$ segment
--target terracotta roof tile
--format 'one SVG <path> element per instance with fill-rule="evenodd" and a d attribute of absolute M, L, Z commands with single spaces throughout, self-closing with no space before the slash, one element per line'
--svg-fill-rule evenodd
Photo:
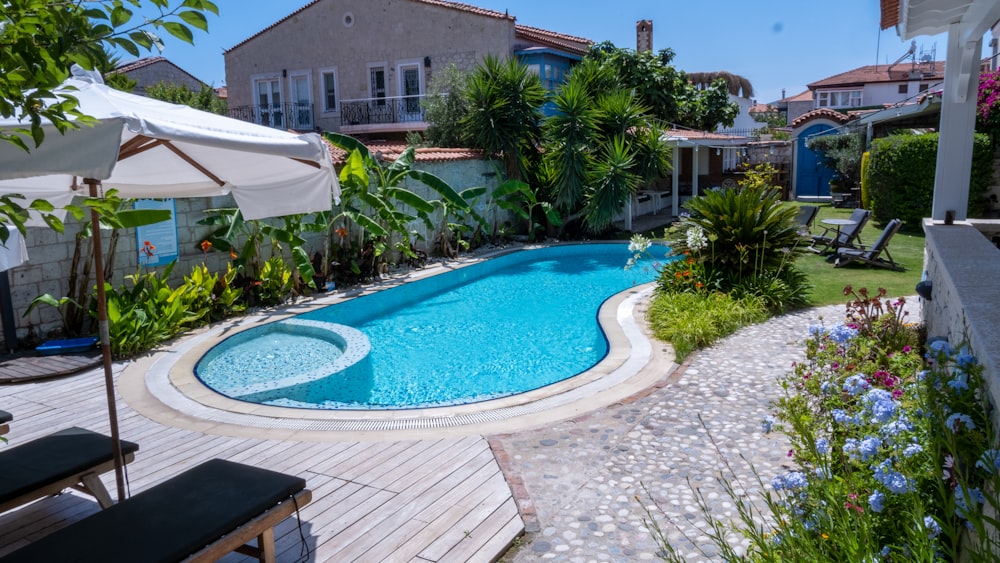
<path fill-rule="evenodd" d="M 516 25 L 515 30 L 516 36 L 527 40 L 545 44 L 577 54 L 584 55 L 589 51 L 589 47 L 594 42 L 585 38 L 577 37 L 532 27 L 521 25 Z"/>
<path fill-rule="evenodd" d="M 791 127 L 796 128 L 808 121 L 822 118 L 834 120 L 841 124 L 846 123 L 851 120 L 851 117 L 840 112 L 827 108 L 818 108 L 801 115 L 792 121 Z"/>
<path fill-rule="evenodd" d="M 159 63 L 164 63 L 174 67 L 174 68 L 190 77 L 191 79 L 203 84 L 205 83 L 185 70 L 168 60 L 167 58 L 158 56 L 139 59 L 138 60 L 123 64 L 108 73 L 111 74 L 119 74 L 126 73 Z"/>
<path fill-rule="evenodd" d="M 796 95 L 784 98 L 778 101 L 779 103 L 782 102 L 787 103 L 792 102 L 813 101 L 813 94 L 811 90 L 805 90 L 805 91 Z"/>
<path fill-rule="evenodd" d="M 688 140 L 730 141 L 743 140 L 747 138 L 743 136 L 731 135 L 723 133 L 695 130 L 687 129 L 664 129 L 662 133 L 670 137 L 682 137 Z"/>
<path fill-rule="evenodd" d="M 476 149 L 462 148 L 422 148 L 415 149 L 415 162 L 446 162 L 468 160 L 477 160 L 483 158 L 482 152 Z M 373 154 L 388 162 L 395 161 L 409 145 L 392 143 L 373 143 L 366 145 L 369 151 Z M 332 159 L 335 165 L 341 165 L 346 161 L 347 155 L 346 151 L 327 143 L 331 153 Z"/>
<path fill-rule="evenodd" d="M 943 80 L 945 63 L 941 61 L 927 63 L 920 63 L 915 67 L 910 63 L 903 63 L 896 65 L 869 65 L 857 68 L 808 84 L 807 87 L 811 90 L 822 88 L 850 86 L 859 86 L 870 83 L 909 81 L 911 71 L 920 72 L 922 79 Z"/>

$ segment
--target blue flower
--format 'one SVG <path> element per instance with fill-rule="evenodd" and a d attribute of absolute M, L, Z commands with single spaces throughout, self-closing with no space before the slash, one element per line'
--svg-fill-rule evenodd
<path fill-rule="evenodd" d="M 777 475 L 772 477 L 771 484 L 772 488 L 776 491 L 780 491 L 785 488 L 784 479 L 781 475 Z"/>
<path fill-rule="evenodd" d="M 805 473 L 794 471 L 788 473 L 785 477 L 785 487 L 788 489 L 802 488 L 808 485 L 808 481 Z"/>
<path fill-rule="evenodd" d="M 891 468 L 891 462 L 886 460 L 874 468 L 873 478 L 878 482 L 885 486 L 889 491 L 895 494 L 902 494 L 912 490 L 912 485 L 905 476 Z"/>
<path fill-rule="evenodd" d="M 916 375 L 916 377 L 917 381 L 922 382 L 926 380 L 931 373 L 929 370 L 920 370 Z"/>
<path fill-rule="evenodd" d="M 849 377 L 845 380 L 843 387 L 843 391 L 851 395 L 856 395 L 869 388 L 869 384 L 863 374 L 857 374 Z"/>
<path fill-rule="evenodd" d="M 928 349 L 935 354 L 952 355 L 953 352 L 946 338 L 940 337 L 936 337 L 934 338 L 928 339 L 927 344 Z"/>
<path fill-rule="evenodd" d="M 996 470 L 1000 469 L 1000 449 L 989 449 L 984 452 L 976 463 L 976 467 L 982 468 L 990 474 L 993 474 Z"/>
<path fill-rule="evenodd" d="M 941 532 L 940 526 L 936 520 L 931 516 L 926 516 L 924 519 L 924 524 L 928 531 L 928 535 L 930 538 L 934 538 L 938 536 Z"/>
<path fill-rule="evenodd" d="M 904 449 L 903 454 L 906 457 L 911 457 L 920 453 L 924 450 L 921 445 L 917 443 L 912 443 Z"/>
<path fill-rule="evenodd" d="M 830 451 L 830 444 L 828 439 L 824 438 L 819 438 L 816 442 L 815 446 L 818 453 L 824 455 Z"/>
<path fill-rule="evenodd" d="M 858 451 L 861 455 L 861 461 L 867 461 L 872 457 L 876 455 L 881 445 L 881 440 L 876 437 L 869 436 L 862 439 L 858 445 Z"/>
<path fill-rule="evenodd" d="M 856 425 L 860 423 L 857 418 L 848 414 L 845 410 L 841 409 L 833 409 L 832 414 L 834 420 L 837 424 L 850 425 Z"/>
<path fill-rule="evenodd" d="M 832 386 L 830 382 L 826 381 L 822 383 L 820 387 L 820 391 L 825 395 L 829 395 L 830 394 L 832 390 Z"/>
<path fill-rule="evenodd" d="M 810 336 L 815 337 L 822 337 L 825 333 L 825 327 L 819 323 L 815 325 L 810 325 L 808 328 L 808 332 Z"/>
<path fill-rule="evenodd" d="M 959 484 L 955 490 L 955 501 L 956 507 L 955 511 L 956 515 L 962 518 L 969 519 L 971 511 L 966 500 L 972 500 L 975 507 L 985 502 L 985 495 L 977 488 L 964 488 Z"/>
<path fill-rule="evenodd" d="M 881 513 L 884 508 L 885 495 L 880 491 L 876 490 L 869 496 L 868 501 L 871 510 L 877 513 Z"/>
<path fill-rule="evenodd" d="M 883 389 L 872 389 L 862 397 L 862 403 L 866 405 L 870 411 L 872 416 L 872 422 L 883 424 L 889 421 L 895 414 L 897 410 L 898 404 L 892 397 L 891 393 Z"/>
<path fill-rule="evenodd" d="M 970 352 L 967 347 L 962 347 L 955 359 L 957 366 L 962 369 L 965 370 L 978 364 L 977 360 Z"/>
<path fill-rule="evenodd" d="M 958 413 L 954 413 L 949 416 L 946 421 L 946 427 L 956 433 L 960 430 L 960 426 L 964 425 L 968 431 L 977 428 L 969 415 Z"/>
<path fill-rule="evenodd" d="M 828 480 L 832 478 L 831 472 L 829 467 L 825 466 L 818 466 L 813 470 L 814 475 L 821 480 Z"/>
<path fill-rule="evenodd" d="M 886 557 L 891 553 L 891 549 L 890 546 L 886 545 L 887 546 L 884 546 L 880 552 L 881 557 Z"/>
<path fill-rule="evenodd" d="M 906 417 L 905 414 L 901 414 L 897 419 L 889 422 L 883 426 L 880 430 L 883 435 L 887 437 L 895 436 L 904 432 L 908 432 L 913 430 L 913 426 Z"/>
<path fill-rule="evenodd" d="M 959 372 L 959 374 L 948 382 L 948 385 L 956 391 L 968 390 L 968 374 L 963 372 Z"/>
<path fill-rule="evenodd" d="M 775 418 L 771 415 L 766 415 L 762 421 L 761 420 L 761 425 L 762 431 L 766 434 L 771 432 Z"/>
<path fill-rule="evenodd" d="M 833 341 L 841 345 L 845 344 L 857 335 L 858 331 L 857 329 L 848 327 L 844 325 L 839 324 L 832 327 L 828 332 L 829 338 Z"/>

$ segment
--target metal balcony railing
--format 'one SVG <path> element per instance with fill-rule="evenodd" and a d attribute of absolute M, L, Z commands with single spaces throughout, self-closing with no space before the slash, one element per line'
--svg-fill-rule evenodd
<path fill-rule="evenodd" d="M 345 100 L 340 102 L 341 123 L 345 126 L 383 124 L 407 123 L 420 122 L 424 121 L 424 111 L 420 103 L 423 96 L 405 96 L 401 97 L 390 97 L 355 100 Z"/>
<path fill-rule="evenodd" d="M 238 106 L 229 108 L 229 117 L 278 129 L 288 129 L 304 131 L 313 129 L 315 125 L 313 117 L 313 109 L 311 104 L 289 102 L 267 106 Z"/>

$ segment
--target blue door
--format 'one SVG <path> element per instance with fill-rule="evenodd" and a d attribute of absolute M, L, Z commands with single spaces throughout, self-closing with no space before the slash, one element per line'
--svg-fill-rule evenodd
<path fill-rule="evenodd" d="M 831 125 L 821 124 L 815 124 L 800 132 L 797 142 L 798 146 L 796 166 L 796 197 L 807 197 L 830 196 L 829 183 L 834 171 L 822 164 L 822 153 L 806 148 L 806 140 L 810 138 L 824 133 L 833 129 Z"/>

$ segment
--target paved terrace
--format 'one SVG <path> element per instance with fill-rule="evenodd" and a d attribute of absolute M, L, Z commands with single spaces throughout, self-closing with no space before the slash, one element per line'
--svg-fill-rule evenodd
<path fill-rule="evenodd" d="M 276 531 L 279 561 L 493 561 L 629 561 L 654 559 L 657 549 L 645 527 L 640 499 L 643 483 L 662 510 L 654 510 L 660 525 L 693 561 L 713 560 L 714 549 L 698 531 L 704 524 L 687 481 L 700 488 L 718 518 L 732 517 L 732 507 L 715 478 L 723 468 L 720 453 L 728 460 L 741 483 L 754 484 L 745 456 L 767 480 L 787 463 L 787 445 L 776 435 L 761 435 L 760 422 L 778 392 L 774 378 L 801 357 L 800 339 L 821 316 L 835 323 L 844 311 L 840 306 L 794 313 L 741 331 L 678 368 L 667 359 L 669 347 L 657 343 L 647 352 L 641 389 L 624 382 L 625 396 L 602 390 L 582 402 L 554 406 L 551 412 L 497 421 L 480 428 L 427 428 L 414 432 L 390 430 L 374 433 L 253 427 L 200 419 L 151 401 L 137 372 L 150 372 L 149 363 L 177 353 L 172 348 L 128 365 L 117 365 L 122 436 L 141 444 L 135 460 L 127 469 L 133 494 L 206 459 L 221 457 L 303 476 L 313 491 L 313 502 L 302 510 L 303 532 L 311 555 L 305 558 L 294 518 L 286 521 Z M 0 406 L 16 415 L 8 436 L 12 445 L 72 424 L 108 432 L 101 370 L 93 369 L 68 377 L 0 387 Z M 93 499 L 71 492 L 0 515 L 0 554 L 99 510 Z M 620 322 L 622 310 L 641 310 L 618 302 Z M 114 491 L 110 475 L 104 481 Z"/>

